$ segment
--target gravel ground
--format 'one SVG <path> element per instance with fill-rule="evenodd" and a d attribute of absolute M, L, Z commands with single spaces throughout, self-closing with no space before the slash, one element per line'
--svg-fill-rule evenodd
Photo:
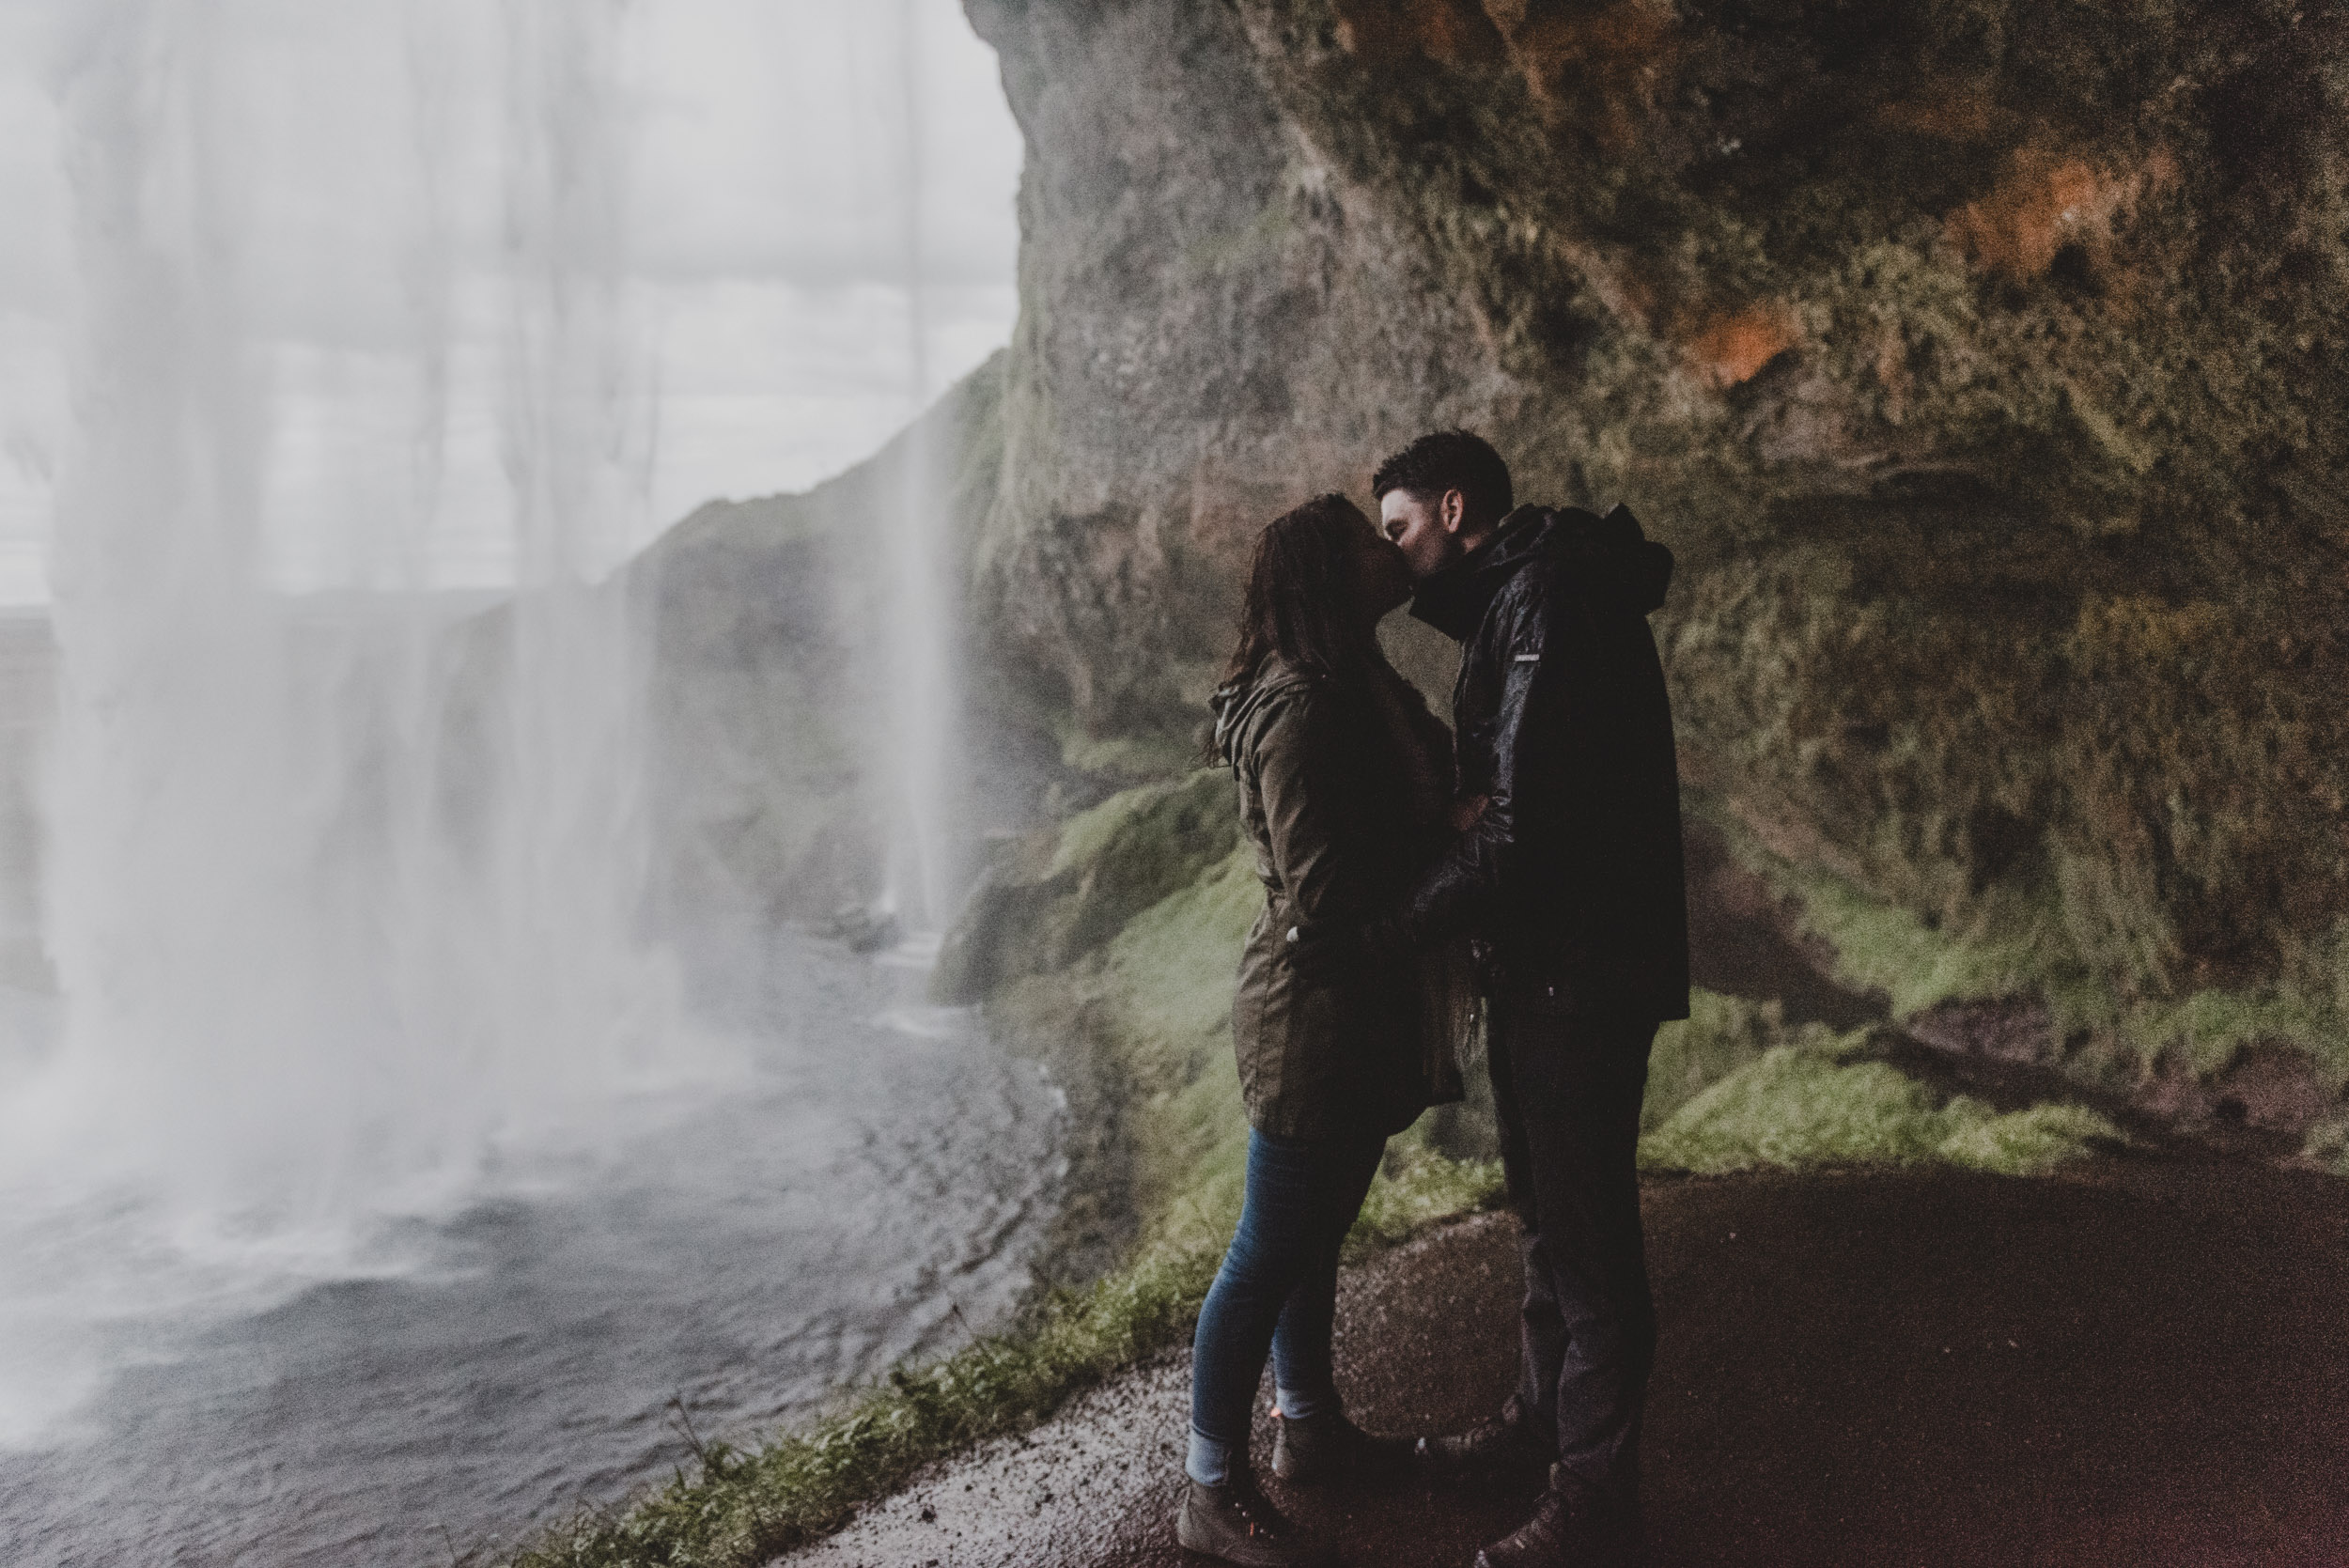
<path fill-rule="evenodd" d="M 2349 1185 L 2310 1172 L 2216 1162 L 2123 1160 L 2058 1179 L 2015 1180 L 1947 1171 L 1659 1182 L 1644 1195 L 1663 1339 L 1649 1416 L 1646 1493 L 1652 1568 L 1739 1564 L 2191 1568 L 2349 1565 Z M 1172 1544 L 1188 1358 L 1172 1354 L 1085 1394 L 1039 1430 L 937 1466 L 832 1540 L 786 1560 L 832 1568 L 1066 1568 L 1194 1562 Z M 1498 1405 L 1513 1378 L 1517 1266 L 1514 1221 L 1487 1215 L 1439 1230 L 1350 1274 L 1340 1301 L 1339 1374 L 1355 1416 L 1374 1431 L 1429 1431 L 1461 1425 Z M 1523 1495 L 1410 1485 L 1376 1491 L 1275 1492 L 1297 1515 L 1334 1529 L 1352 1565 L 1460 1564 L 1524 1512 Z M 1269 1421 L 1260 1418 L 1256 1462 L 1268 1472 Z"/>

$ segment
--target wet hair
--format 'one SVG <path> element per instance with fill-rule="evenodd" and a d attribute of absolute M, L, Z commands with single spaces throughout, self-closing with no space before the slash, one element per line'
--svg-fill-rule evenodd
<path fill-rule="evenodd" d="M 1392 490 L 1402 489 L 1420 499 L 1433 501 L 1450 490 L 1460 490 L 1465 502 L 1464 526 L 1472 530 L 1499 520 L 1513 508 L 1513 486 L 1506 463 L 1487 442 L 1471 432 L 1456 428 L 1422 435 L 1378 465 L 1372 481 L 1374 498 L 1381 499 Z"/>
<path fill-rule="evenodd" d="M 1341 677 L 1356 673 L 1367 651 L 1360 603 L 1363 592 L 1356 567 L 1356 545 L 1375 528 L 1363 512 L 1342 493 L 1321 494 L 1278 517 L 1261 531 L 1254 546 L 1236 645 L 1223 675 L 1226 683 L 1252 675 L 1268 654 L 1277 652 L 1292 665 Z"/>

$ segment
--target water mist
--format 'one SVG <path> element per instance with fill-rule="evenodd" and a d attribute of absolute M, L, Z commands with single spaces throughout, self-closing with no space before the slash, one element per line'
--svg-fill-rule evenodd
<path fill-rule="evenodd" d="M 415 0 L 389 16 L 411 45 L 417 218 L 403 264 L 414 427 L 407 475 L 348 517 L 290 520 L 342 535 L 367 581 L 339 593 L 289 593 L 268 512 L 273 357 L 257 318 L 237 81 L 216 7 L 191 0 L 124 0 L 90 16 L 63 87 L 83 291 L 73 387 L 79 436 L 57 489 L 53 570 L 60 692 L 46 807 L 45 934 L 65 1009 L 45 1069 L 0 1106 L 0 1186 L 92 1193 L 111 1223 L 147 1228 L 115 1253 L 341 1267 L 378 1215 L 444 1202 L 475 1177 L 487 1154 L 617 1088 L 669 1069 L 675 1033 L 664 970 L 635 931 L 644 867 L 639 645 L 625 595 L 605 582 L 642 523 L 650 409 L 620 289 L 622 185 L 614 105 L 620 19 L 614 0 L 515 0 L 504 8 L 503 346 L 497 421 L 510 493 L 514 591 L 493 607 L 431 591 L 449 392 L 450 313 L 459 258 L 446 213 L 449 104 L 427 74 L 467 8 Z M 118 1315 L 142 1289 L 215 1290 L 127 1268 L 88 1283 Z M 38 1310 L 13 1325 L 42 1356 Z"/>

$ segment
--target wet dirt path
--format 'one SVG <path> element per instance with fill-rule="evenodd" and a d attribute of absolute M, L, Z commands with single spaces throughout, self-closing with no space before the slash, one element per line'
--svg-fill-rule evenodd
<path fill-rule="evenodd" d="M 2349 1565 L 2349 1182 L 2241 1164 L 2126 1160 L 2060 1179 L 2022 1181 L 1947 1172 L 1659 1182 L 1644 1195 L 1663 1339 L 1650 1404 L 1646 1491 L 1652 1568 L 1772 1564 L 2201 1568 Z M 941 1467 L 793 1564 L 1049 1568 L 1192 1562 L 1171 1543 L 1187 1365 L 1172 1355 L 1082 1397 L 1045 1428 Z M 1490 1215 L 1439 1231 L 1354 1273 L 1340 1302 L 1340 1376 L 1357 1418 L 1375 1431 L 1426 1431 L 1464 1424 L 1497 1405 L 1514 1375 L 1515 1223 Z M 1352 1565 L 1469 1563 L 1478 1544 L 1514 1525 L 1524 1497 L 1421 1486 L 1305 1494 L 1274 1488 L 1285 1507 L 1335 1530 Z M 1268 1470 L 1268 1429 L 1255 1453 Z"/>

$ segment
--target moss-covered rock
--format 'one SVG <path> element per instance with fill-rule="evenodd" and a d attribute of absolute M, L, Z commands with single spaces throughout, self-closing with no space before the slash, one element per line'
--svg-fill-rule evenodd
<path fill-rule="evenodd" d="M 1827 1054 L 1795 1046 L 1777 1046 L 1685 1103 L 1641 1141 L 1640 1157 L 1643 1168 L 1716 1174 L 1765 1165 L 1791 1169 L 1874 1164 L 1947 1163 L 2011 1174 L 2035 1174 L 2089 1153 L 2094 1143 L 2126 1141 L 2106 1117 L 2077 1104 L 2044 1103 L 2002 1115 L 1964 1095 L 1939 1101 L 1929 1088 L 1882 1062 L 1843 1064 Z"/>
<path fill-rule="evenodd" d="M 1206 869 L 1226 858 L 1238 839 L 1238 824 L 1228 773 L 1203 768 L 1181 777 L 1126 789 L 1081 814 L 1006 847 L 982 874 L 944 942 L 931 984 L 933 997 L 951 1005 L 976 1001 L 1006 980 L 1062 970 L 1118 935 L 1132 918 L 1194 882 Z"/>

